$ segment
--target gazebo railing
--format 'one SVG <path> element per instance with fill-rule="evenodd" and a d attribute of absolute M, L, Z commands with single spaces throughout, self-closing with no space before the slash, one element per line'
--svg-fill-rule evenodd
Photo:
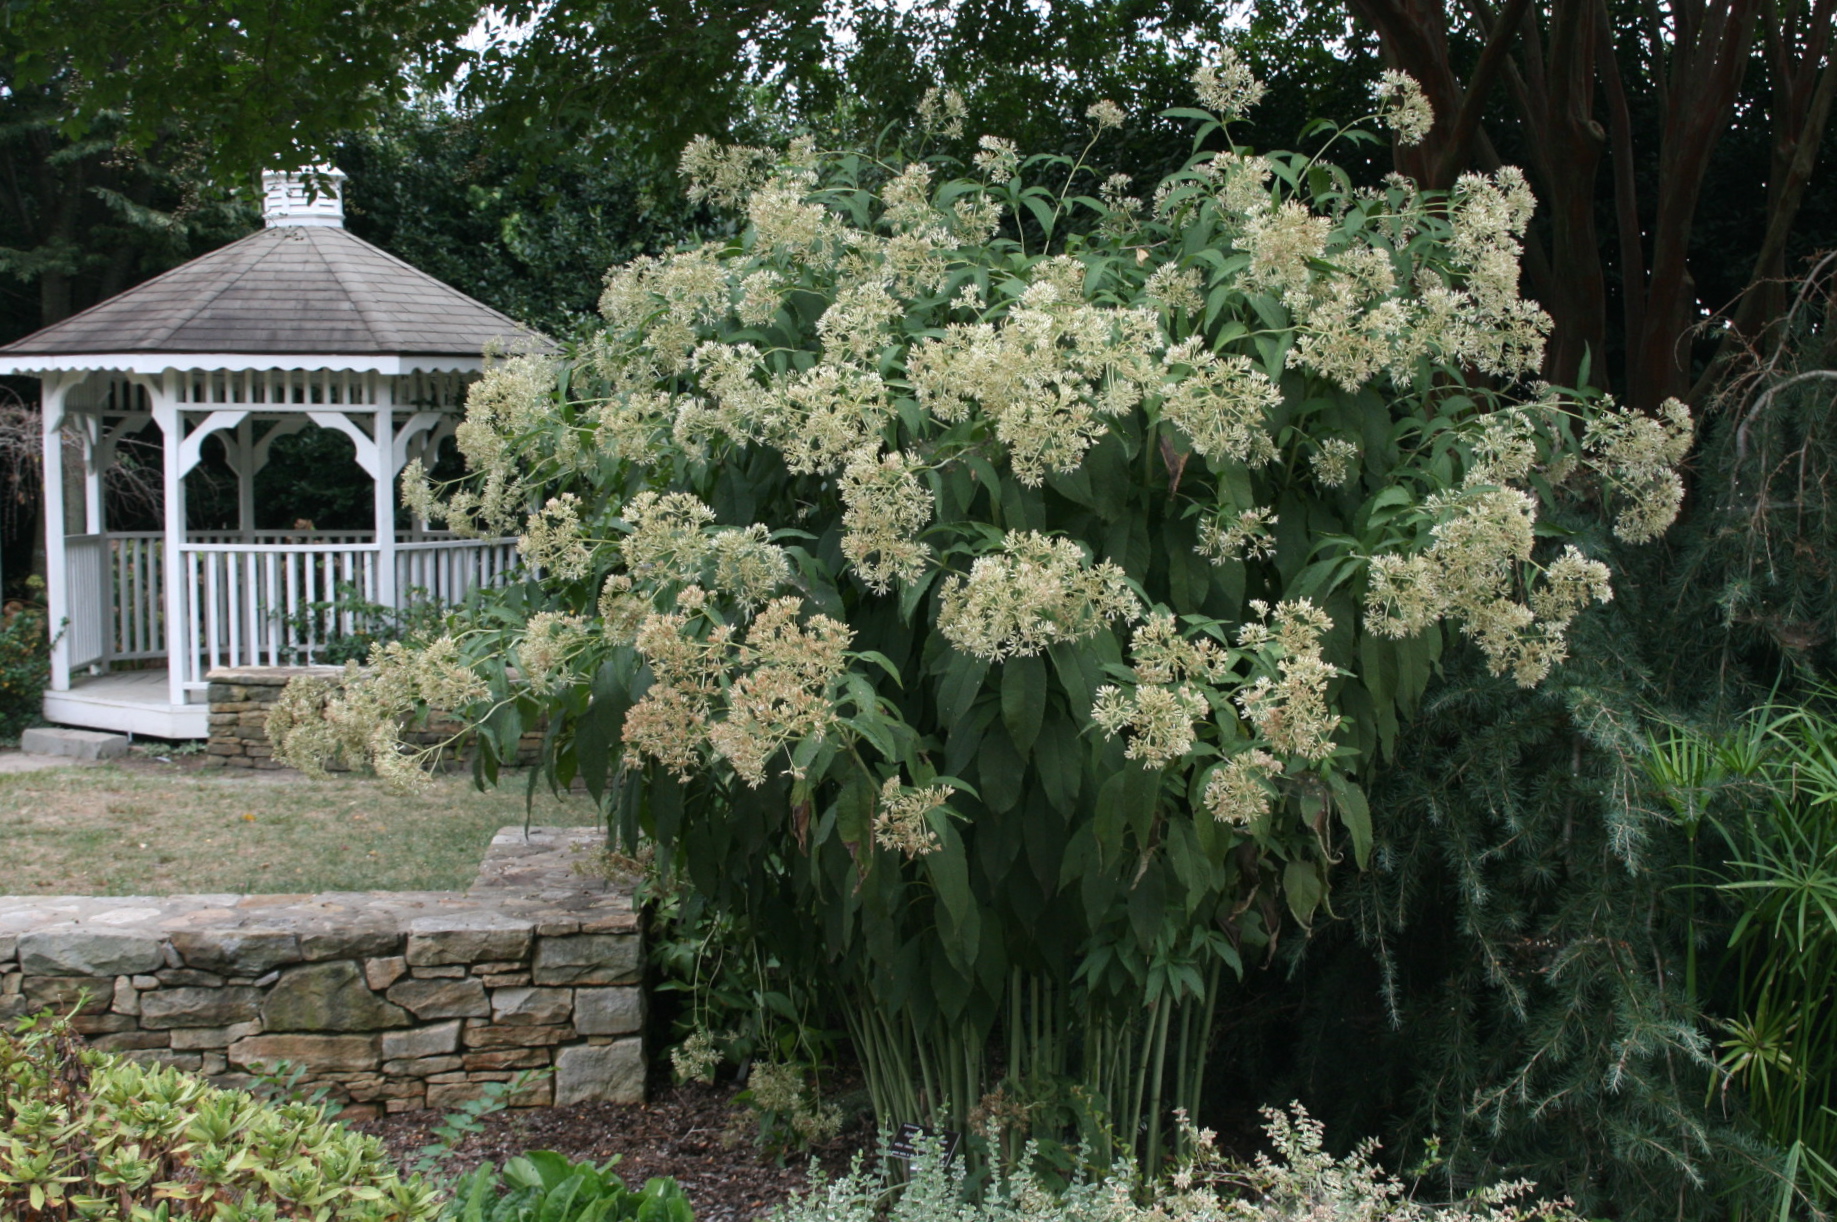
<path fill-rule="evenodd" d="M 191 674 L 198 677 L 219 666 L 280 665 L 317 662 L 331 637 L 359 632 L 361 612 L 350 604 L 379 602 L 377 571 L 381 550 L 374 544 L 339 543 L 272 545 L 188 543 L 181 553 L 189 592 L 187 638 L 192 654 Z M 518 563 L 514 539 L 447 539 L 395 545 L 397 607 L 406 606 L 411 598 L 450 604 L 462 601 L 473 588 L 499 582 Z"/>
<path fill-rule="evenodd" d="M 377 569 L 381 551 L 370 532 L 262 531 L 253 543 L 243 541 L 240 532 L 193 532 L 180 552 L 186 622 L 176 642 L 167 631 L 164 535 L 154 531 L 65 536 L 69 621 L 64 630 L 73 670 L 121 661 L 166 659 L 182 650 L 193 687 L 215 666 L 282 665 L 320 661 L 329 637 L 359 631 L 361 614 L 352 602 L 380 602 Z M 427 599 L 449 604 L 461 602 L 472 589 L 501 582 L 518 563 L 514 539 L 429 538 L 425 534 L 395 543 L 396 605 Z M 321 536 L 305 543 L 301 535 Z"/>

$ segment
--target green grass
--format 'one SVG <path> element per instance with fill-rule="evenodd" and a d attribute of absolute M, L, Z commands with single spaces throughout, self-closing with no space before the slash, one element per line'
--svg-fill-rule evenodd
<path fill-rule="evenodd" d="M 14 894 L 156 895 L 207 892 L 304 893 L 332 890 L 457 890 L 470 885 L 493 833 L 525 819 L 524 781 L 514 776 L 503 790 L 480 793 L 463 777 L 439 778 L 429 792 L 416 796 L 395 795 L 371 778 L 337 778 L 321 782 L 282 772 L 211 771 L 139 760 L 0 776 L 0 843 L 5 846 L 0 892 Z M 595 806 L 584 794 L 562 799 L 539 793 L 531 821 L 539 825 L 586 825 L 596 822 Z"/>

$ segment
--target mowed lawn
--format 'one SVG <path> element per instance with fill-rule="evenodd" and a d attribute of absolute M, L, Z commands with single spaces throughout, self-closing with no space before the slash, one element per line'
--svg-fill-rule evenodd
<path fill-rule="evenodd" d="M 443 777 L 421 795 L 397 795 L 369 777 L 314 781 L 290 772 L 219 771 L 134 760 L 0 776 L 0 894 L 173 894 L 203 892 L 297 893 L 336 890 L 448 890 L 468 887 L 496 830 L 525 822 L 525 777 L 513 776 L 496 792 L 479 793 L 465 776 Z M 539 791 L 530 822 L 540 825 L 585 825 L 596 823 L 595 805 L 582 793 L 561 800 Z"/>

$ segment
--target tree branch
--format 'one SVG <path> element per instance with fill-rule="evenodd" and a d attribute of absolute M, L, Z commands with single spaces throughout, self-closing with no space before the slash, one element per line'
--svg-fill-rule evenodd
<path fill-rule="evenodd" d="M 1470 158 L 1472 144 L 1478 130 L 1482 111 L 1500 72 L 1517 26 L 1526 15 L 1531 0 L 1509 0 L 1504 10 L 1493 23 L 1485 46 L 1465 90 L 1460 109 L 1437 164 L 1433 185 L 1447 187 Z"/>

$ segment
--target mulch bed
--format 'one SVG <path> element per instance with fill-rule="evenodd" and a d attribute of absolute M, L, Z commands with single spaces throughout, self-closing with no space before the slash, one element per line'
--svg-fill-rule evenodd
<path fill-rule="evenodd" d="M 449 1174 L 465 1173 L 485 1161 L 499 1163 L 531 1149 L 548 1149 L 597 1164 L 619 1155 L 616 1173 L 633 1189 L 652 1176 L 672 1176 L 681 1184 L 699 1222 L 747 1222 L 765 1215 L 806 1185 L 807 1154 L 793 1153 L 780 1161 L 761 1152 L 754 1143 L 756 1128 L 747 1109 L 732 1102 L 734 1087 L 691 1084 L 655 1089 L 652 1102 L 642 1105 L 587 1104 L 497 1112 L 483 1119 L 484 1131 L 464 1139 L 443 1170 Z M 383 1139 L 392 1155 L 406 1166 L 432 1138 L 441 1116 L 425 1111 L 397 1114 L 353 1126 Z M 853 1151 L 873 1144 L 872 1120 L 859 1119 L 828 1147 L 816 1154 L 831 1174 L 845 1170 Z"/>

